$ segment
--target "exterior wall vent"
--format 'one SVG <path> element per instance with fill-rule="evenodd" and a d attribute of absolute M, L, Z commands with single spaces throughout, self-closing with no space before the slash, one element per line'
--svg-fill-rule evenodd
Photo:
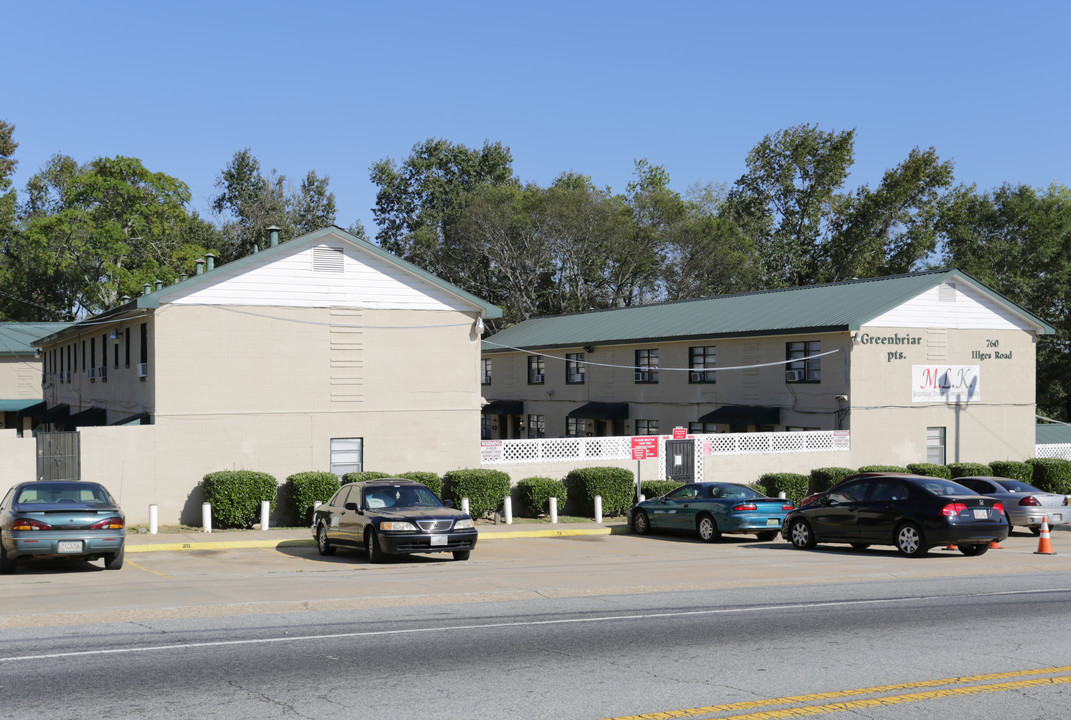
<path fill-rule="evenodd" d="M 342 247 L 318 246 L 313 249 L 313 269 L 315 272 L 336 273 L 344 273 L 344 255 Z"/>

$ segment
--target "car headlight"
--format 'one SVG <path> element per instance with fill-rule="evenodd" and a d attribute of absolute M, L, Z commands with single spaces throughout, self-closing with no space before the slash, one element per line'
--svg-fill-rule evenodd
<path fill-rule="evenodd" d="M 466 518 L 457 521 L 454 526 L 455 529 L 472 529 L 474 526 L 472 519 Z"/>
<path fill-rule="evenodd" d="M 379 529 L 383 531 L 392 532 L 415 532 L 417 529 L 414 524 L 406 521 L 385 521 L 380 524 Z"/>

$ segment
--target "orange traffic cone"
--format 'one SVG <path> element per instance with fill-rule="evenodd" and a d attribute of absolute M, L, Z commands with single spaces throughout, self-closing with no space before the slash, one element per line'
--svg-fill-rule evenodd
<path fill-rule="evenodd" d="M 1038 550 L 1033 554 L 1039 554 L 1054 555 L 1057 554 L 1053 551 L 1051 541 L 1049 528 L 1047 522 L 1047 518 L 1043 518 L 1043 521 L 1040 536 Z"/>
<path fill-rule="evenodd" d="M 991 549 L 1003 549 L 1003 545 L 1002 547 L 997 540 L 992 540 L 989 545 L 990 550 Z"/>

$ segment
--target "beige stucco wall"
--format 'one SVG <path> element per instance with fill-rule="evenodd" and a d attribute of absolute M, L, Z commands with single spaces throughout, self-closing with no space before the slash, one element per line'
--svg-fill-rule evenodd
<path fill-rule="evenodd" d="M 0 356 L 0 399 L 17 400 L 37 401 L 41 399 L 41 362 L 31 355 Z M 0 429 L 30 429 L 30 418 L 17 418 L 17 412 L 0 412 Z"/>

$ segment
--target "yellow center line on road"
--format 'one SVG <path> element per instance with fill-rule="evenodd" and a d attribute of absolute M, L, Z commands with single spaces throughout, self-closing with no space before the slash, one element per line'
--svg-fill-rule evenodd
<path fill-rule="evenodd" d="M 862 699 L 792 708 L 770 709 L 740 715 L 724 716 L 718 720 L 778 720 L 789 718 L 816 716 L 830 713 L 946 698 L 961 697 L 991 692 L 1001 692 L 1029 687 L 1071 683 L 1071 675 L 1058 675 L 1071 672 L 1071 665 L 1060 667 L 1018 671 L 877 686 L 866 688 L 793 696 L 626 716 L 619 716 L 607 720 L 666 720 L 672 718 L 696 717 L 734 711 L 853 697 Z M 1008 679 L 1038 675 L 1045 676 L 991 684 L 933 690 L 874 698 L 861 698 L 861 696 L 897 691 Z"/>

